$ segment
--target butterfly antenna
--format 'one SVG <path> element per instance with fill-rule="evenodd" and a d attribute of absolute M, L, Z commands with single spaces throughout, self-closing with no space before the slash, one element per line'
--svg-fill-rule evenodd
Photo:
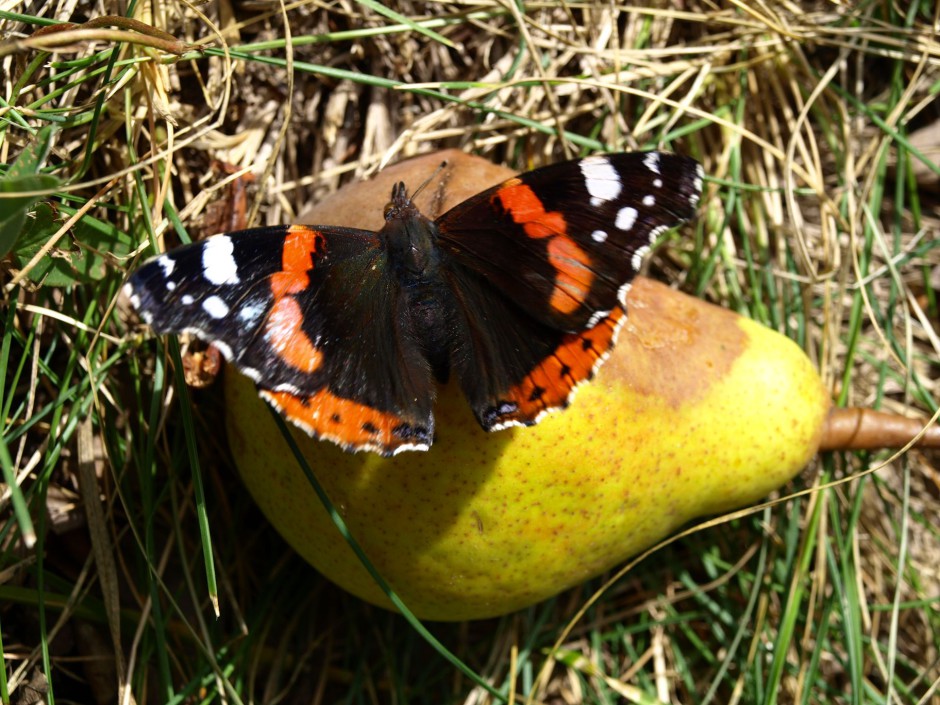
<path fill-rule="evenodd" d="M 446 160 L 440 163 L 439 165 L 425 181 L 420 184 L 410 196 L 413 201 L 427 185 L 436 178 L 441 171 L 448 165 Z"/>

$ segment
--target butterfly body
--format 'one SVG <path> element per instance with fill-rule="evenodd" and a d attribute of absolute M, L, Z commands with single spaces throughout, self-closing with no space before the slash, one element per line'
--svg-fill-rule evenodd
<path fill-rule="evenodd" d="M 438 245 L 438 230 L 434 223 L 419 211 L 408 196 L 404 184 L 400 183 L 394 187 L 389 205 L 386 209 L 386 225 L 377 235 L 387 253 L 387 266 L 400 291 L 396 315 L 404 319 L 402 325 L 418 343 L 438 381 L 443 382 L 449 378 L 448 346 L 454 318 L 452 296 L 442 280 L 441 267 L 442 253 Z"/>
<path fill-rule="evenodd" d="M 546 412 L 566 406 L 578 384 L 591 378 L 610 350 L 625 319 L 625 293 L 653 239 L 692 216 L 701 190 L 701 168 L 689 158 L 655 152 L 594 157 L 550 166 L 511 179 L 463 202 L 433 221 L 417 211 L 402 183 L 394 187 L 382 230 L 375 232 L 328 226 L 292 225 L 221 235 L 160 255 L 136 272 L 125 287 L 132 303 L 157 333 L 192 332 L 211 343 L 255 382 L 263 395 L 301 428 L 350 450 L 368 450 L 386 454 L 430 448 L 434 435 L 433 404 L 437 382 L 455 376 L 484 430 L 536 423 Z"/>

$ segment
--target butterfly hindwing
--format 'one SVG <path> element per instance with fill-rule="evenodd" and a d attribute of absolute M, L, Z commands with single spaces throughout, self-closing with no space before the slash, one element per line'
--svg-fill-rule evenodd
<path fill-rule="evenodd" d="M 456 265 L 449 268 L 448 278 L 455 293 L 458 340 L 452 359 L 454 371 L 481 426 L 489 432 L 515 425 L 530 425 L 538 422 L 546 412 L 566 407 L 577 385 L 591 378 L 607 356 L 625 319 L 624 309 L 617 303 L 611 314 L 589 329 L 572 333 L 563 332 L 536 319 L 515 306 L 474 272 Z"/>
<path fill-rule="evenodd" d="M 400 450 L 428 448 L 433 435 L 432 409 L 434 394 L 431 372 L 409 331 L 403 330 L 398 287 L 387 266 L 386 255 L 372 232 L 335 228 L 290 226 L 250 230 L 213 237 L 160 256 L 142 266 L 129 281 L 126 292 L 143 319 L 158 333 L 190 332 L 215 345 L 226 357 L 256 382 L 263 395 L 296 423 L 315 436 L 327 438 L 348 449 L 367 449 L 389 455 Z"/>

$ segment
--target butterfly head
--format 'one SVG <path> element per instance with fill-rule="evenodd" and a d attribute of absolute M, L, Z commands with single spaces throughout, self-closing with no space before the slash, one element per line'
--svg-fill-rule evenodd
<path fill-rule="evenodd" d="M 386 205 L 384 209 L 384 217 L 387 222 L 397 219 L 406 218 L 411 215 L 419 213 L 412 200 L 409 196 L 404 182 L 398 182 L 393 187 L 391 194 L 390 200 Z"/>
<path fill-rule="evenodd" d="M 401 181 L 393 187 L 390 202 L 386 205 L 384 213 L 386 222 L 378 237 L 385 242 L 390 264 L 404 276 L 406 281 L 414 283 L 423 281 L 436 270 L 437 252 L 435 248 L 436 236 L 436 228 L 433 222 L 421 213 L 408 195 L 405 185 Z"/>

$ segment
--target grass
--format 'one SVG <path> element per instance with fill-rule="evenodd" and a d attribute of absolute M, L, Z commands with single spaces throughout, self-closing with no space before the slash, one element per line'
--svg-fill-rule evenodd
<path fill-rule="evenodd" d="M 580 618 L 571 621 L 610 575 L 503 619 L 427 627 L 436 639 L 499 695 L 477 686 L 406 621 L 338 591 L 291 553 L 260 515 L 238 480 L 219 429 L 223 410 L 217 390 L 185 387 L 176 342 L 153 340 L 117 298 L 126 274 L 149 252 L 206 234 L 232 179 L 215 160 L 252 169 L 254 223 L 290 223 L 306 205 L 387 160 L 452 145 L 519 169 L 594 151 L 663 146 L 698 157 L 710 176 L 698 223 L 658 249 L 650 274 L 772 327 L 796 340 L 816 363 L 836 402 L 928 418 L 937 411 L 939 285 L 937 118 L 940 57 L 935 3 L 664 4 L 647 8 L 610 5 L 408 3 L 388 12 L 377 4 L 189 5 L 167 0 L 148 10 L 132 2 L 126 20 L 81 25 L 113 8 L 93 5 L 66 34 L 34 34 L 72 5 L 12 6 L 0 13 L 0 243 L 4 250 L 0 393 L 4 487 L 0 518 L 0 633 L 6 667 L 0 676 L 0 702 L 19 701 L 31 688 L 61 702 L 115 701 L 119 684 L 138 702 L 405 702 L 924 703 L 936 700 L 940 686 L 940 553 L 936 451 L 824 454 L 780 495 L 785 501 L 717 520 L 660 549 L 609 585 Z"/>

